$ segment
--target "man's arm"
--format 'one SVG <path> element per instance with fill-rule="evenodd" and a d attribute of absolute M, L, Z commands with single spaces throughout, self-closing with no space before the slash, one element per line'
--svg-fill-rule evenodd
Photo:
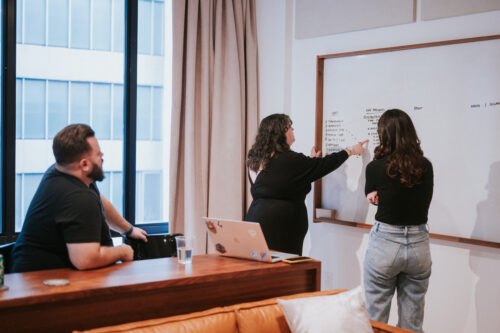
<path fill-rule="evenodd" d="M 147 232 L 140 228 L 131 225 L 126 219 L 121 216 L 109 200 L 107 200 L 101 193 L 100 197 L 103 204 L 106 220 L 110 228 L 122 234 L 126 233 L 131 227 L 133 228 L 131 234 L 127 236 L 134 238 L 140 239 L 147 242 Z"/>
<path fill-rule="evenodd" d="M 133 250 L 129 245 L 125 244 L 114 247 L 102 246 L 96 242 L 89 243 L 67 243 L 68 252 L 71 263 L 79 270 L 83 270 L 101 267 L 109 265 L 119 260 L 124 261 L 129 261 L 133 260 Z"/>

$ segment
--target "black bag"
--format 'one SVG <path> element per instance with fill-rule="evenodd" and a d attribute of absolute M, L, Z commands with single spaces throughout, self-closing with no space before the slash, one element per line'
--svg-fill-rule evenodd
<path fill-rule="evenodd" d="M 128 237 L 124 239 L 124 243 L 129 245 L 133 248 L 134 252 L 134 260 L 139 260 L 159 258 L 168 257 L 177 257 L 177 251 L 175 237 L 177 236 L 181 236 L 184 234 L 178 233 L 176 234 L 151 234 L 147 235 L 148 242 L 145 242 L 139 239 L 128 238 Z"/>

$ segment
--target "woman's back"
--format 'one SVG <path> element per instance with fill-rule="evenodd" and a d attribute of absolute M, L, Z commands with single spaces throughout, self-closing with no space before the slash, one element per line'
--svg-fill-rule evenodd
<path fill-rule="evenodd" d="M 376 216 L 376 220 L 382 222 L 395 225 L 416 225 L 426 223 L 429 208 L 433 192 L 433 168 L 430 161 L 424 158 L 422 165 L 423 171 L 420 182 L 411 187 L 402 184 L 399 177 L 390 177 L 387 173 L 387 158 L 371 161 L 367 166 L 366 171 L 366 179 L 365 192 L 369 193 L 376 190 L 379 198 Z"/>

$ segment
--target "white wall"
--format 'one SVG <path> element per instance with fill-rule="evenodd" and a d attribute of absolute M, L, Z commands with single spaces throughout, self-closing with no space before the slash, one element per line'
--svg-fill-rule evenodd
<path fill-rule="evenodd" d="M 261 117 L 277 112 L 284 112 L 290 114 L 294 123 L 296 142 L 293 149 L 307 154 L 314 142 L 316 55 L 436 41 L 500 34 L 500 10 L 491 12 L 429 21 L 420 21 L 420 1 L 417 2 L 417 19 L 415 23 L 300 40 L 293 39 L 293 0 L 257 0 L 257 19 L 259 39 L 259 61 L 260 103 Z M 457 332 L 470 333 L 500 332 L 500 250 L 496 249 L 435 240 L 431 240 L 431 251 L 433 259 L 433 271 L 427 296 L 424 328 L 427 333 Z M 365 230 L 323 223 L 310 224 L 304 247 L 304 253 L 322 261 L 322 289 L 351 288 L 361 284 L 362 265 L 369 235 Z M 310 222 L 312 219 L 312 194 L 306 198 Z M 396 306 L 394 302 L 389 323 L 394 325 L 397 320 Z M 441 221 L 428 221 L 432 231 L 432 225 Z"/>

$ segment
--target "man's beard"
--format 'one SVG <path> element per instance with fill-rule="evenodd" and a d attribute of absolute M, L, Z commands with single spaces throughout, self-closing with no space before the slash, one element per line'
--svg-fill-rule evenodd
<path fill-rule="evenodd" d="M 93 163 L 93 166 L 91 171 L 88 175 L 89 178 L 94 180 L 95 181 L 101 181 L 105 178 L 104 176 L 103 169 L 96 164 Z"/>

